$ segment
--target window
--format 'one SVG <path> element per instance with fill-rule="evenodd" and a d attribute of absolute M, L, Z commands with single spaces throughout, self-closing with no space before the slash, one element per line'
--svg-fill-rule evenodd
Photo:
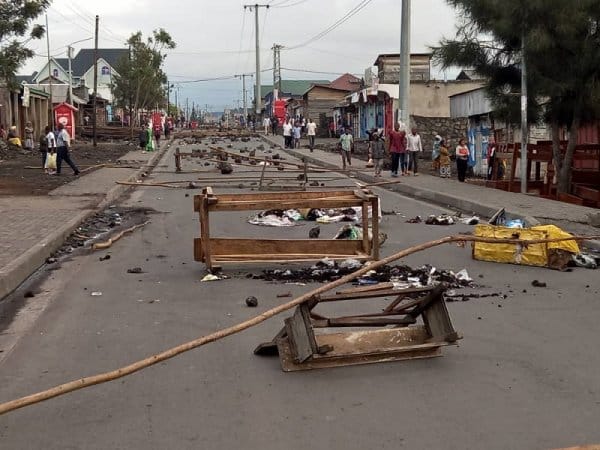
<path fill-rule="evenodd" d="M 101 75 L 110 75 L 110 68 L 107 66 L 102 66 L 101 71 Z"/>
<path fill-rule="evenodd" d="M 59 74 L 58 68 L 57 70 L 56 68 L 52 70 L 52 75 L 54 78 L 58 78 Z"/>

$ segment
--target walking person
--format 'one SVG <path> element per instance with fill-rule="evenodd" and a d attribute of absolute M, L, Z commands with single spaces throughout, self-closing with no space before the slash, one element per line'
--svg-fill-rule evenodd
<path fill-rule="evenodd" d="M 389 149 L 392 158 L 391 173 L 392 177 L 398 177 L 398 169 L 400 169 L 402 175 L 407 175 L 407 163 L 406 159 L 407 153 L 407 140 L 405 130 L 400 130 L 400 126 L 397 122 L 394 128 L 389 135 Z"/>
<path fill-rule="evenodd" d="M 263 119 L 264 134 L 267 135 L 268 133 L 269 127 L 271 123 L 271 121 L 268 116 L 265 116 Z"/>
<path fill-rule="evenodd" d="M 451 178 L 451 162 L 450 157 L 449 150 L 443 138 L 440 137 L 439 147 L 439 151 L 438 160 L 440 177 L 445 178 Z"/>
<path fill-rule="evenodd" d="M 418 154 L 423 151 L 420 135 L 417 132 L 417 128 L 413 127 L 407 137 L 408 150 L 410 166 L 412 167 L 413 173 L 414 176 L 418 176 Z"/>
<path fill-rule="evenodd" d="M 158 149 L 160 146 L 159 142 L 160 142 L 162 127 L 160 124 L 161 123 L 159 123 L 154 126 L 154 137 L 156 141 L 156 148 Z"/>
<path fill-rule="evenodd" d="M 302 130 L 300 121 L 297 121 L 294 126 L 293 131 L 293 148 L 300 148 L 301 130 Z"/>
<path fill-rule="evenodd" d="M 146 125 L 146 135 L 147 133 L 146 142 L 146 151 L 151 152 L 154 150 L 153 131 L 151 122 Z"/>
<path fill-rule="evenodd" d="M 42 150 L 43 145 L 46 151 L 42 155 L 43 161 L 42 165 L 44 170 L 46 174 L 53 175 L 56 173 L 57 160 L 57 156 L 56 152 L 57 148 L 56 139 L 55 135 L 50 126 L 45 126 L 45 133 L 40 138 L 40 153 Z"/>
<path fill-rule="evenodd" d="M 143 152 L 145 153 L 148 142 L 147 143 L 148 139 L 147 127 L 143 125 L 140 129 L 138 137 L 139 141 L 139 145 Z"/>
<path fill-rule="evenodd" d="M 329 138 L 331 138 L 335 137 L 335 123 L 333 119 L 331 119 L 329 123 L 328 130 L 329 134 Z"/>
<path fill-rule="evenodd" d="M 29 150 L 33 150 L 34 146 L 34 130 L 31 122 L 29 120 L 26 124 L 24 131 L 25 138 L 24 149 Z"/>
<path fill-rule="evenodd" d="M 487 171 L 487 179 L 492 180 L 495 174 L 494 172 L 494 168 L 496 157 L 496 145 L 494 136 L 490 136 L 488 141 L 487 158 L 487 162 L 488 166 Z"/>
<path fill-rule="evenodd" d="M 286 148 L 291 148 L 292 144 L 292 138 L 293 126 L 290 119 L 286 119 L 286 120 L 283 126 L 284 146 Z"/>
<path fill-rule="evenodd" d="M 59 122 L 58 129 L 58 135 L 56 136 L 57 156 L 57 164 L 56 175 L 61 176 L 61 168 L 63 159 L 70 167 L 73 171 L 75 176 L 79 175 L 80 171 L 72 160 L 70 155 L 70 151 L 71 145 L 70 137 L 63 124 Z"/>
<path fill-rule="evenodd" d="M 313 118 L 309 118 L 307 125 L 307 133 L 309 144 L 310 152 L 313 152 L 315 143 L 316 131 L 317 127 L 316 123 L 311 119 Z"/>
<path fill-rule="evenodd" d="M 273 117 L 271 120 L 271 127 L 272 135 L 276 135 L 278 130 L 277 130 L 279 122 L 277 116 L 273 116 Z"/>
<path fill-rule="evenodd" d="M 47 135 L 51 130 L 49 126 L 47 126 L 44 132 L 40 135 L 39 142 L 39 150 L 42 161 L 42 169 L 45 169 L 46 158 L 48 151 L 48 140 Z M 54 135 L 52 135 L 53 141 L 53 146 L 55 150 L 56 144 L 54 140 Z"/>
<path fill-rule="evenodd" d="M 353 141 L 353 137 L 351 133 L 349 128 L 346 128 L 340 138 L 339 142 L 339 146 L 342 158 L 342 165 L 344 170 L 346 167 L 346 160 L 350 167 L 351 165 L 351 153 L 353 149 L 354 142 Z"/>
<path fill-rule="evenodd" d="M 466 140 L 463 138 L 461 138 L 457 147 L 456 148 L 456 159 L 458 180 L 464 183 L 466 174 L 468 168 L 469 150 L 466 144 Z"/>
<path fill-rule="evenodd" d="M 370 143 L 370 147 L 371 157 L 374 165 L 375 177 L 381 177 L 381 171 L 383 159 L 385 155 L 385 150 L 384 143 L 379 133 L 375 132 L 376 133 L 372 133 L 372 140 Z"/>

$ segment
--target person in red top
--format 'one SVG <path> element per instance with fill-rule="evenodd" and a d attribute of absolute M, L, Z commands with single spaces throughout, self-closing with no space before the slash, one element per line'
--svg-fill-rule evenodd
<path fill-rule="evenodd" d="M 406 159 L 407 149 L 407 139 L 405 131 L 400 131 L 400 126 L 396 122 L 394 130 L 390 132 L 388 139 L 389 139 L 389 147 L 392 159 L 391 172 L 392 177 L 398 177 L 398 168 L 400 168 L 402 176 L 407 174 L 407 163 Z"/>

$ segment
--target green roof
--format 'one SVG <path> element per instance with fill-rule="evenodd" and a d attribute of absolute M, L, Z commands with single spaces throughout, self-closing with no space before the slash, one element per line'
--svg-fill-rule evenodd
<path fill-rule="evenodd" d="M 328 84 L 331 82 L 328 80 L 282 80 L 281 85 L 281 90 L 285 93 L 293 95 L 300 96 L 304 94 L 312 85 L 319 84 Z M 265 97 L 267 94 L 273 90 L 273 85 L 261 85 L 261 97 Z"/>

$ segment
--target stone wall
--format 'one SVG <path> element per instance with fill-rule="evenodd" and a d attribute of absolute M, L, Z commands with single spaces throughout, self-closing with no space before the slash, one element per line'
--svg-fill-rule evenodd
<path fill-rule="evenodd" d="M 423 157 L 429 159 L 431 155 L 435 135 L 438 134 L 445 139 L 450 148 L 454 148 L 458 143 L 459 138 L 467 138 L 467 119 L 463 118 L 457 118 L 457 119 L 441 117 L 433 117 L 411 116 L 411 123 L 415 125 L 421 137 L 424 152 Z"/>

